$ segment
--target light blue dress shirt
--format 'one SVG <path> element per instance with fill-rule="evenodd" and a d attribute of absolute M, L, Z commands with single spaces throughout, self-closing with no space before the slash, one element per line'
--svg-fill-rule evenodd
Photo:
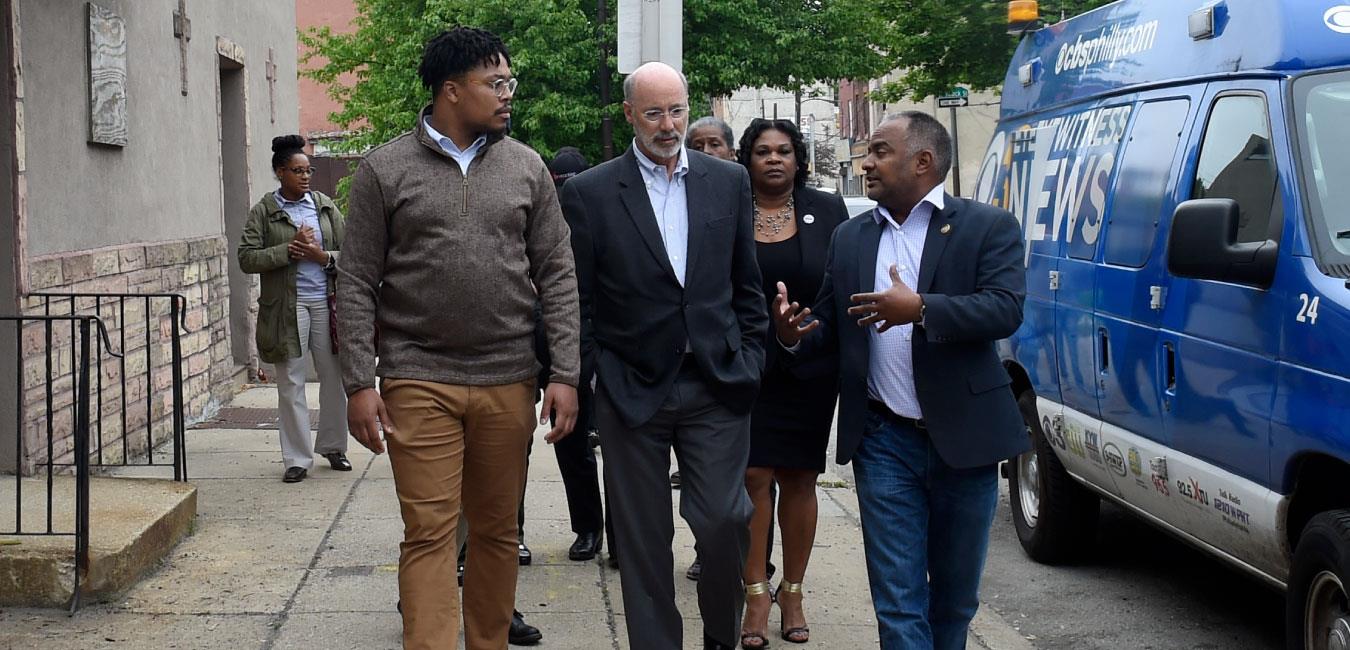
<path fill-rule="evenodd" d="M 682 145 L 674 175 L 668 173 L 666 166 L 655 163 L 640 150 L 634 139 L 633 148 L 669 261 L 681 286 L 685 284 L 689 227 L 688 222 L 688 208 L 686 192 L 686 179 L 689 169 L 687 152 Z"/>
<path fill-rule="evenodd" d="M 327 300 L 327 276 L 323 265 L 302 258 L 298 263 L 296 286 L 297 290 L 297 300 L 301 302 L 322 302 Z M 286 199 L 278 189 L 274 195 L 277 202 L 281 209 L 286 212 L 297 229 L 307 226 L 313 231 L 315 240 L 322 248 L 323 236 L 319 221 L 316 204 L 308 191 L 298 202 Z"/>
<path fill-rule="evenodd" d="M 430 120 L 424 117 L 424 125 L 428 134 L 442 149 L 446 153 L 454 159 L 461 169 L 462 175 L 466 177 L 472 160 L 477 156 L 486 142 L 486 135 L 481 135 L 466 149 L 461 150 L 450 138 L 442 134 L 432 127 Z"/>
<path fill-rule="evenodd" d="M 903 223 L 898 223 L 887 209 L 878 205 L 872 215 L 884 229 L 878 244 L 873 291 L 880 292 L 888 290 L 892 285 L 889 268 L 894 264 L 904 284 L 917 292 L 918 275 L 928 229 L 932 216 L 942 209 L 944 204 L 943 186 L 939 184 L 931 190 L 911 211 Z M 912 353 L 913 324 L 895 325 L 884 332 L 879 332 L 880 323 L 869 328 L 870 345 L 868 384 L 869 397 L 881 401 L 893 412 L 901 416 L 918 419 L 923 417 L 916 394 Z"/>

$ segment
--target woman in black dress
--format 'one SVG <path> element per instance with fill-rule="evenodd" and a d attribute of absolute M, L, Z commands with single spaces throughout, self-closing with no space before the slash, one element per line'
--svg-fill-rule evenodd
<path fill-rule="evenodd" d="M 773 504 L 770 491 L 775 480 L 779 486 L 778 519 L 783 549 L 783 578 L 776 593 L 781 612 L 780 638 L 793 643 L 809 641 L 801 588 L 815 535 L 817 517 L 816 480 L 825 467 L 827 444 L 838 393 L 836 359 L 832 357 L 792 365 L 770 331 L 766 345 L 767 357 L 760 393 L 751 415 L 751 445 L 745 486 L 756 509 L 751 522 L 750 549 L 745 565 L 746 605 L 741 641 L 744 648 L 766 648 L 768 623 L 772 600 L 765 570 Z M 791 121 L 755 119 L 741 137 L 738 158 L 748 168 L 754 201 L 754 228 L 767 305 L 777 294 L 777 282 L 784 282 L 796 296 L 815 296 L 821 285 L 832 230 L 848 218 L 843 198 L 807 187 L 807 152 L 799 129 Z"/>

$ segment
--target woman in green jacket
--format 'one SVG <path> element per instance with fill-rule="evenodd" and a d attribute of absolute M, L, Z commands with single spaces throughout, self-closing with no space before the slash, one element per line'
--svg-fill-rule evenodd
<path fill-rule="evenodd" d="M 299 134 L 274 138 L 272 165 L 281 187 L 266 194 L 251 208 L 237 252 L 242 271 L 261 275 L 256 344 L 260 359 L 275 366 L 280 422 L 280 438 L 285 468 L 283 481 L 290 483 L 303 481 L 312 465 L 315 451 L 326 458 L 333 470 L 349 471 L 353 468 L 345 455 L 347 447 L 346 400 L 334 341 L 331 336 L 329 298 L 334 292 L 335 266 L 344 235 L 344 218 L 330 198 L 308 187 L 314 171 L 303 149 L 305 142 Z M 311 442 L 309 414 L 305 391 L 307 369 L 312 359 L 320 381 L 320 423 L 317 442 Z"/>

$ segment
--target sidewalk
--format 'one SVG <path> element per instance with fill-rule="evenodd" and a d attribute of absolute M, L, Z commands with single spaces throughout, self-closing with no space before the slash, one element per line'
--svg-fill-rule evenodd
<path fill-rule="evenodd" d="M 349 456 L 356 470 L 346 473 L 331 471 L 320 458 L 304 483 L 283 485 L 276 429 L 195 429 L 188 432 L 188 474 L 199 489 L 199 513 L 194 534 L 173 551 L 162 566 L 114 602 L 89 605 L 72 619 L 60 611 L 12 609 L 0 611 L 0 649 L 186 648 L 197 649 L 254 648 L 397 649 L 400 641 L 400 618 L 396 612 L 398 544 L 402 530 L 387 456 L 376 457 L 353 442 Z M 527 491 L 526 541 L 534 555 L 533 565 L 520 569 L 517 602 L 527 621 L 543 630 L 541 649 L 620 650 L 629 647 L 618 574 L 600 561 L 570 562 L 565 553 L 573 540 L 558 467 L 540 429 L 537 433 Z M 819 534 L 804 588 L 813 640 L 802 648 L 874 648 L 879 646 L 868 591 L 855 494 L 837 475 L 821 478 Z M 685 621 L 686 648 L 701 648 L 694 584 L 682 576 L 693 555 L 693 537 L 676 512 L 676 593 Z M 993 650 L 1025 650 L 1032 647 L 987 606 L 976 620 L 968 646 Z M 233 401 L 233 408 L 275 408 L 273 386 L 247 389 Z M 316 385 L 310 385 L 310 404 L 317 405 Z M 774 637 L 775 647 L 796 647 Z M 770 628 L 779 624 L 775 608 Z"/>

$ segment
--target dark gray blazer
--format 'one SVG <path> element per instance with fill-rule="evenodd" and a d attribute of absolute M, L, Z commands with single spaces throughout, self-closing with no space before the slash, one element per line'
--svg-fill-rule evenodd
<path fill-rule="evenodd" d="M 671 390 L 688 344 L 705 383 L 719 401 L 737 413 L 748 413 L 757 393 L 764 361 L 764 345 L 768 322 L 754 242 L 749 177 L 742 166 L 689 150 L 689 173 L 685 180 L 689 222 L 685 286 L 681 287 L 670 264 L 634 153 L 630 147 L 624 154 L 571 178 L 562 188 L 563 213 L 572 231 L 581 307 L 582 378 L 594 371 L 599 377 L 597 390 L 604 391 L 627 426 L 636 427 L 650 420 Z"/>
<path fill-rule="evenodd" d="M 933 446 L 947 464 L 957 468 L 986 466 L 1029 450 L 1029 441 L 1005 370 L 995 350 L 995 342 L 1013 334 L 1022 322 L 1025 281 L 1022 233 L 1017 220 L 1006 210 L 946 195 L 945 206 L 930 222 L 915 290 L 923 296 L 926 307 L 925 325 L 916 325 L 912 342 L 916 393 Z M 868 411 L 867 380 L 871 337 L 847 312 L 852 294 L 873 291 L 876 257 L 882 231 L 871 210 L 844 223 L 834 232 L 824 281 L 812 312 L 823 324 L 804 339 L 794 357 L 806 359 L 817 353 L 837 350 L 840 356 L 840 403 L 837 462 L 849 463 L 862 439 Z"/>

